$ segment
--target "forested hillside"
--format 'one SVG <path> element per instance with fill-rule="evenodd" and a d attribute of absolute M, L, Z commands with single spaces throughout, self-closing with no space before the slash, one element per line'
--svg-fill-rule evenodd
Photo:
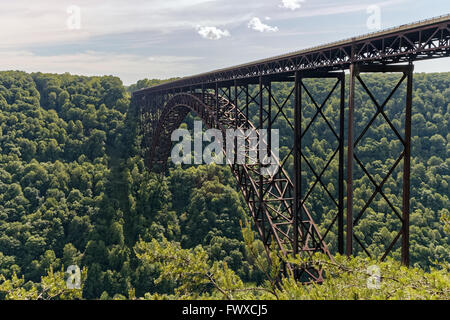
<path fill-rule="evenodd" d="M 143 80 L 127 89 L 116 77 L 91 77 L 0 71 L 0 298 L 9 298 L 8 289 L 23 287 L 28 290 L 51 270 L 57 272 L 75 264 L 84 267 L 82 297 L 88 299 L 118 297 L 150 297 L 154 294 L 197 297 L 203 294 L 214 296 L 214 286 L 207 282 L 176 273 L 193 266 L 182 264 L 184 257 L 192 259 L 199 271 L 207 270 L 220 275 L 222 283 L 236 285 L 234 289 L 249 285 L 265 285 L 267 262 L 263 261 L 263 247 L 257 239 L 252 239 L 249 229 L 244 242 L 241 224 L 249 214 L 229 168 L 219 165 L 180 167 L 171 166 L 166 176 L 149 173 L 145 168 L 140 151 L 135 109 L 130 104 L 130 91 L 159 83 L 155 80 Z M 416 74 L 413 105 L 413 139 L 411 221 L 411 263 L 427 271 L 430 267 L 450 261 L 450 239 L 445 230 L 445 217 L 449 216 L 450 150 L 449 140 L 450 100 L 450 74 Z M 380 122 L 363 140 L 357 151 L 377 178 L 396 159 L 399 143 L 394 141 L 386 123 Z M 395 236 L 395 232 L 389 229 L 389 208 L 383 200 L 377 197 L 356 231 L 376 256 Z M 313 164 L 323 164 L 332 147 L 332 137 L 321 122 L 304 140 Z M 322 231 L 335 209 L 318 193 L 312 193 L 310 202 L 317 221 L 323 221 Z M 381 99 L 398 79 L 390 75 L 379 75 L 366 78 Z M 366 97 L 358 91 L 356 99 L 360 108 L 356 111 L 359 127 L 374 112 Z M 355 196 L 368 198 L 371 190 L 367 178 L 359 178 L 357 171 Z M 292 145 L 292 137 L 286 134 L 288 123 L 280 120 L 276 125 L 281 131 L 281 154 L 287 156 L 284 147 Z M 389 106 L 396 125 L 401 128 L 403 124 L 398 116 L 402 106 L 400 94 Z M 307 293 L 289 281 L 283 284 L 285 296 L 299 297 Z M 306 84 L 313 94 L 323 96 L 325 83 L 311 81 Z M 306 101 L 305 122 L 314 110 L 311 101 Z M 330 174 L 324 178 L 330 185 L 337 163 L 332 163 Z M 399 187 L 399 181 L 390 181 L 386 187 L 395 192 Z M 281 98 L 290 89 L 281 84 L 276 92 Z M 336 99 L 324 112 L 336 121 L 331 110 L 338 103 Z M 332 252 L 336 251 L 333 229 L 328 239 Z M 421 277 L 429 277 L 418 269 L 410 269 Z M 292 119 L 294 111 L 288 106 L 285 113 Z M 303 184 L 308 185 L 309 173 L 305 171 Z M 184 125 L 189 127 L 193 119 L 191 114 Z M 399 255 L 397 247 L 393 257 Z M 391 272 L 396 269 L 386 265 Z"/>

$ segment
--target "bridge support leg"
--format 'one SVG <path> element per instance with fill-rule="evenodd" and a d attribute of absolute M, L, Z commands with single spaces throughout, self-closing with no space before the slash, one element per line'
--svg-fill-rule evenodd
<path fill-rule="evenodd" d="M 381 260 L 385 259 L 399 241 L 400 235 L 402 238 L 401 245 L 401 260 L 404 265 L 409 265 L 409 222 L 410 200 L 410 169 L 411 147 L 411 119 L 413 75 L 413 65 L 394 65 L 390 66 L 382 65 L 360 65 L 351 64 L 350 69 L 350 81 L 349 98 L 348 131 L 347 188 L 347 225 L 346 254 L 350 257 L 353 253 L 353 239 L 370 258 L 372 256 L 367 247 L 355 234 L 354 229 L 376 196 L 380 195 L 386 202 L 400 221 L 401 226 L 396 236 L 382 255 Z M 355 152 L 356 148 L 375 120 L 381 114 L 397 138 L 403 146 L 402 152 L 380 183 L 371 175 Z M 381 73 L 402 73 L 402 76 L 383 103 L 379 103 L 376 98 L 361 77 L 361 73 Z M 354 140 L 355 89 L 357 82 L 361 85 L 363 90 L 374 104 L 377 110 L 369 122 Z M 355 163 L 374 186 L 374 191 L 372 195 L 360 211 L 353 215 L 353 192 L 354 188 L 353 181 L 353 167 Z M 406 81 L 406 99 L 404 113 L 404 135 L 400 134 L 384 110 L 386 106 L 401 85 Z M 383 187 L 387 180 L 392 176 L 395 169 L 403 159 L 402 204 L 402 213 L 398 211 L 383 191 Z"/>
<path fill-rule="evenodd" d="M 217 82 L 215 84 L 215 104 L 214 108 L 215 112 L 215 120 L 214 127 L 216 127 L 219 122 L 219 86 Z"/>
<path fill-rule="evenodd" d="M 346 227 L 346 254 L 348 257 L 352 255 L 353 249 L 353 180 L 353 159 L 354 121 L 354 106 L 355 84 L 355 76 L 357 72 L 355 69 L 356 65 L 351 63 L 350 67 L 349 84 L 348 121 L 348 135 L 347 137 L 348 141 L 347 164 L 347 204 Z"/>
<path fill-rule="evenodd" d="M 325 240 L 330 230 L 337 224 L 337 252 L 344 254 L 344 138 L 344 119 L 345 97 L 345 74 L 342 72 L 297 72 L 295 75 L 295 90 L 294 131 L 294 226 L 294 252 L 297 253 L 302 249 L 298 247 L 308 242 L 308 231 L 304 229 L 302 222 L 306 215 L 305 208 L 305 204 L 312 193 L 316 185 L 320 185 L 326 194 L 325 197 L 329 197 L 331 201 L 336 207 L 337 214 L 329 225 L 325 226 L 327 228 L 324 234 L 321 235 L 323 240 Z M 329 142 L 336 144 L 334 152 L 329 158 L 324 168 L 320 171 L 313 167 L 310 160 L 303 151 L 302 141 L 307 132 L 311 129 L 312 124 L 318 121 L 321 118 L 337 140 Z M 318 103 L 303 80 L 308 78 L 313 79 L 336 79 L 334 85 L 329 91 L 327 96 L 322 102 Z M 323 175 L 338 154 L 338 170 L 336 179 L 337 199 L 328 189 L 326 183 L 323 182 Z M 335 125 L 325 114 L 324 109 L 331 97 L 335 92 L 340 100 L 338 118 Z M 309 97 L 316 109 L 314 116 L 306 122 L 305 127 L 302 126 L 302 97 L 304 91 L 305 97 Z M 311 171 L 315 179 L 310 188 L 307 183 L 305 190 L 302 190 L 302 179 L 301 175 L 302 167 L 302 162 L 306 165 L 305 167 Z M 334 127 L 339 125 L 339 129 Z M 336 89 L 340 87 L 340 91 Z"/>
<path fill-rule="evenodd" d="M 300 154 L 299 150 L 301 150 L 301 109 L 301 95 L 300 97 L 301 92 L 299 84 L 300 78 L 298 70 L 295 74 L 295 84 L 294 111 L 294 192 L 293 215 L 294 213 L 293 222 L 293 239 L 294 237 L 293 250 L 294 256 L 297 256 L 299 252 L 299 230 L 301 218 L 301 205 L 300 207 L 301 199 L 301 161 Z M 298 269 L 295 269 L 295 278 L 298 279 Z"/>
<path fill-rule="evenodd" d="M 338 206 L 338 251 L 340 254 L 344 254 L 344 170 L 345 162 L 344 164 L 345 140 L 345 133 L 344 135 L 345 127 L 345 75 L 344 73 L 340 79 L 341 83 L 340 102 L 339 127 L 339 158 L 338 187 L 339 185 L 338 198 L 339 203 Z"/>
<path fill-rule="evenodd" d="M 270 241 L 266 232 L 266 225 L 264 209 L 264 178 L 262 174 L 259 174 L 258 189 L 259 210 L 259 214 L 263 228 L 263 232 L 262 239 L 264 244 L 268 246 L 268 241 Z M 264 125 L 264 114 L 263 116 L 264 108 L 264 86 L 262 76 L 260 76 L 259 79 L 259 124 L 258 129 L 263 129 Z M 258 164 L 260 157 L 260 152 L 259 154 L 260 149 L 258 148 L 257 152 Z"/>
<path fill-rule="evenodd" d="M 403 178 L 403 191 L 402 214 L 403 221 L 402 222 L 402 245 L 401 260 L 404 265 L 409 266 L 410 261 L 409 254 L 409 226 L 410 204 L 410 180 L 411 146 L 411 134 L 412 112 L 412 102 L 413 80 L 413 67 L 411 66 L 407 71 L 407 91 L 405 117 L 405 138 L 404 149 L 405 147 Z"/>
<path fill-rule="evenodd" d="M 138 101 L 139 111 L 138 109 L 140 120 L 139 133 L 142 137 L 141 146 L 146 164 L 148 160 L 148 155 L 149 149 L 151 145 L 152 132 L 154 120 L 153 111 L 154 113 L 155 98 L 150 95 L 147 96 L 145 95 L 140 98 L 141 101 Z"/>

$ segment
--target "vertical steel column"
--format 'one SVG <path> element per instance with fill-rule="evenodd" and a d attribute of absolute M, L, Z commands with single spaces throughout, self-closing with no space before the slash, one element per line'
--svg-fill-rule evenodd
<path fill-rule="evenodd" d="M 413 66 L 410 64 L 411 68 L 407 72 L 407 85 L 405 119 L 405 134 L 404 155 L 403 178 L 403 187 L 402 220 L 402 245 L 401 256 L 402 264 L 409 267 L 409 225 L 410 203 L 410 180 L 411 146 L 411 127 L 412 105 L 413 75 Z"/>
<path fill-rule="evenodd" d="M 267 140 L 268 138 L 267 145 L 268 148 L 267 153 L 269 157 L 271 154 L 271 147 L 272 149 L 271 142 L 271 136 L 272 120 L 272 116 L 271 118 L 272 112 L 271 113 L 272 107 L 272 92 L 271 81 L 269 78 L 269 82 L 266 86 L 268 93 L 268 103 L 267 122 L 268 120 L 267 127 Z"/>
<path fill-rule="evenodd" d="M 201 85 L 202 97 L 202 102 L 206 103 L 205 102 L 205 91 L 204 84 Z"/>
<path fill-rule="evenodd" d="M 145 124 L 147 123 L 144 112 L 145 112 L 145 105 L 148 104 L 145 93 L 141 99 L 137 100 L 136 98 L 133 99 L 137 102 L 136 103 L 138 109 L 137 111 L 139 118 L 139 125 L 138 129 L 139 131 L 139 135 L 142 135 L 143 137 L 141 141 L 141 146 L 145 148 L 146 146 Z"/>
<path fill-rule="evenodd" d="M 263 234 L 263 243 L 267 245 L 267 241 L 265 231 L 266 231 L 265 224 L 265 220 L 263 208 L 263 198 L 264 194 L 263 185 L 263 178 L 262 174 L 259 174 L 259 186 L 258 190 L 259 196 L 259 208 L 262 226 Z M 260 96 L 259 103 L 259 130 L 262 130 L 264 122 L 263 115 L 263 85 L 262 76 L 259 76 L 259 98 Z M 257 157 L 257 161 L 259 169 L 261 169 L 261 167 L 259 146 L 258 144 Z M 258 142 L 260 137 L 260 133 L 258 136 Z"/>
<path fill-rule="evenodd" d="M 234 80 L 234 103 L 235 111 L 234 109 L 235 123 L 235 129 L 237 129 L 238 125 L 238 93 L 237 80 Z"/>
<path fill-rule="evenodd" d="M 249 127 L 249 86 L 247 82 L 246 87 L 246 108 L 245 112 L 246 118 L 246 129 L 250 128 Z"/>
<path fill-rule="evenodd" d="M 301 160 L 300 156 L 301 144 L 301 96 L 300 97 L 301 91 L 299 80 L 299 73 L 297 70 L 295 73 L 295 82 L 294 113 L 294 192 L 293 215 L 293 252 L 295 257 L 299 251 L 299 224 L 301 205 L 300 206 L 301 198 Z"/>
<path fill-rule="evenodd" d="M 218 86 L 218 82 L 216 82 L 215 85 L 215 125 L 214 123 L 213 128 L 214 126 L 215 128 L 219 121 L 219 96 L 218 92 L 219 88 Z"/>
<path fill-rule="evenodd" d="M 348 104 L 349 108 L 348 113 L 348 141 L 347 164 L 347 201 L 346 234 L 346 252 L 347 256 L 351 256 L 353 247 L 352 245 L 353 237 L 353 167 L 354 147 L 353 143 L 354 137 L 354 110 L 355 80 L 356 76 L 358 72 L 357 67 L 353 62 L 350 66 L 349 87 L 349 100 Z"/>
<path fill-rule="evenodd" d="M 338 200 L 339 207 L 338 210 L 338 251 L 340 254 L 344 254 L 344 164 L 344 147 L 345 139 L 344 135 L 345 117 L 345 73 L 340 78 L 341 86 L 340 101 L 340 124 L 339 133 L 339 161 L 338 184 L 339 189 Z"/>
<path fill-rule="evenodd" d="M 234 80 L 234 108 L 235 106 L 234 114 L 235 120 L 234 129 L 237 130 L 238 126 L 238 95 L 237 80 Z M 235 144 L 234 142 L 234 151 L 233 164 L 236 168 L 237 166 L 237 155 L 238 151 L 237 140 Z"/>

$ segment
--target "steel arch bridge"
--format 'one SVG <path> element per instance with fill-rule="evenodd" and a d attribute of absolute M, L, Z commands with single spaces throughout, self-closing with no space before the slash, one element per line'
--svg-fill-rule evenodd
<path fill-rule="evenodd" d="M 262 163 L 230 166 L 247 203 L 257 230 L 267 250 L 274 242 L 283 256 L 296 255 L 307 257 L 319 251 L 331 256 L 327 243 L 334 242 L 339 253 L 353 255 L 356 245 L 371 257 L 369 248 L 354 230 L 368 210 L 375 197 L 379 196 L 385 200 L 398 224 L 396 235 L 380 258 L 385 259 L 397 245 L 401 248 L 401 262 L 409 265 L 409 223 L 412 95 L 414 61 L 446 57 L 450 56 L 450 14 L 436 18 L 277 57 L 185 78 L 134 92 L 133 98 L 139 110 L 141 131 L 147 167 L 154 171 L 164 172 L 172 148 L 171 135 L 191 111 L 200 117 L 207 127 L 218 129 L 224 134 L 227 129 L 271 129 L 280 119 L 286 123 L 294 142 L 286 157 L 279 161 L 280 170 L 273 176 L 261 175 Z M 378 116 L 384 119 L 402 146 L 401 153 L 380 182 L 371 175 L 355 150 Z M 323 122 L 334 138 L 332 151 L 320 171 L 310 162 L 304 145 L 305 137 L 319 120 Z M 378 101 L 361 74 L 386 72 L 399 74 L 399 80 L 383 101 Z M 333 206 L 331 217 L 320 232 L 317 224 L 325 221 L 315 221 L 314 212 L 310 212 L 311 193 L 319 188 Z M 369 120 L 357 131 L 355 126 L 355 89 L 358 85 L 377 109 Z M 356 167 L 371 183 L 373 191 L 362 207 L 354 212 L 353 184 Z M 393 96 L 399 92 L 400 86 L 406 86 L 403 112 L 404 132 L 397 129 L 386 110 Z M 402 172 L 401 209 L 394 205 L 384 185 L 400 167 Z M 307 79 L 319 79 L 330 84 L 326 95 L 319 101 L 308 88 Z M 334 160 L 339 168 L 333 175 L 336 192 L 331 192 L 323 177 Z M 296 273 L 301 278 L 320 282 L 321 271 L 305 268 Z M 280 101 L 274 95 L 278 83 L 289 85 L 289 93 Z M 335 119 L 331 119 L 324 111 L 329 105 L 332 96 L 339 101 L 338 106 L 333 104 Z M 313 116 L 305 124 L 304 113 L 306 107 L 305 98 L 314 106 Z M 308 170 L 312 173 L 309 184 L 302 183 L 302 170 Z M 293 159 L 293 168 L 289 169 L 286 160 L 290 155 Z M 347 90 L 344 70 L 349 70 L 349 81 Z M 331 229 L 336 230 L 337 238 L 329 238 Z M 294 117 L 287 113 L 290 106 Z"/>

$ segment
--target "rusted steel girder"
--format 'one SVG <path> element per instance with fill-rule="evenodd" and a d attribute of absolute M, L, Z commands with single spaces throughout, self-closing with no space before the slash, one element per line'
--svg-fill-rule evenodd
<path fill-rule="evenodd" d="M 185 90 L 199 88 L 203 85 L 214 87 L 216 82 L 228 82 L 232 84 L 234 80 L 239 80 L 243 84 L 247 81 L 252 82 L 260 76 L 277 75 L 287 75 L 294 76 L 295 71 L 304 71 L 308 70 L 325 71 L 349 69 L 351 63 L 366 64 L 377 64 L 381 65 L 440 58 L 450 56 L 450 15 L 443 16 L 399 27 L 324 45 L 258 61 L 188 77 L 138 91 L 134 94 L 153 93 L 174 90 Z"/>

